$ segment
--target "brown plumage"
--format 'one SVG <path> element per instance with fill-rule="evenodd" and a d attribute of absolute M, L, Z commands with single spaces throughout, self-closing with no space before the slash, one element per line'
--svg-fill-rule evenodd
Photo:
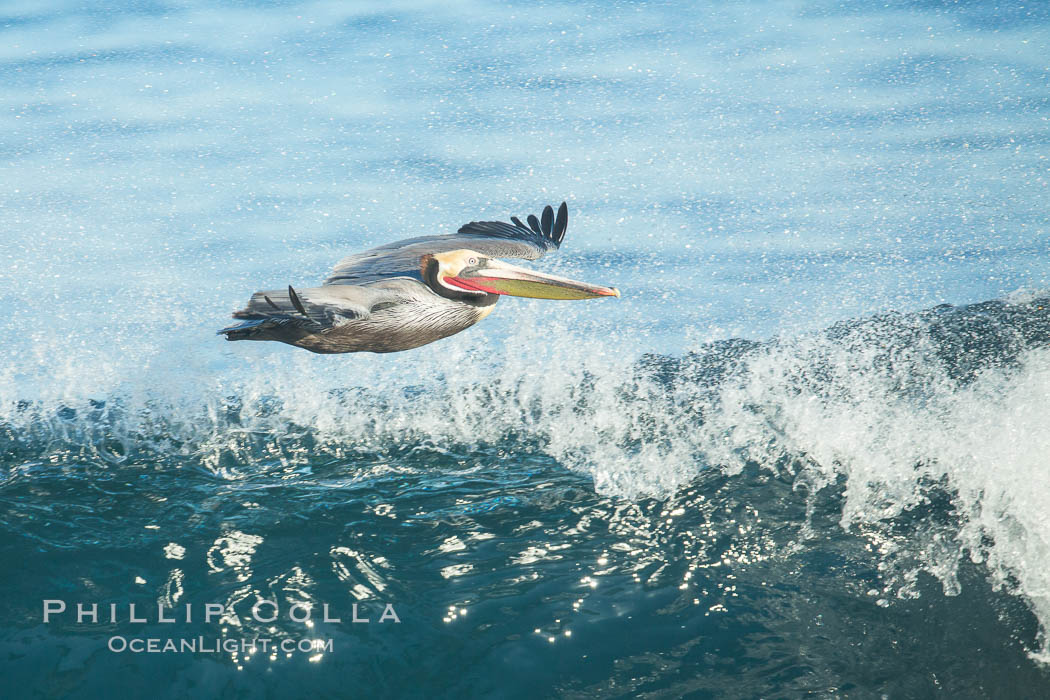
<path fill-rule="evenodd" d="M 321 287 L 256 292 L 244 309 L 234 312 L 233 317 L 245 322 L 218 331 L 229 340 L 276 340 L 319 353 L 392 352 L 418 347 L 464 330 L 490 314 L 500 294 L 555 299 L 578 299 L 620 295 L 617 290 L 538 273 L 495 260 L 499 257 L 535 259 L 560 246 L 567 226 L 567 206 L 562 202 L 556 217 L 551 206 L 545 208 L 540 219 L 529 215 L 527 226 L 513 216 L 511 224 L 500 222 L 471 222 L 454 234 L 407 239 L 344 258 Z"/>

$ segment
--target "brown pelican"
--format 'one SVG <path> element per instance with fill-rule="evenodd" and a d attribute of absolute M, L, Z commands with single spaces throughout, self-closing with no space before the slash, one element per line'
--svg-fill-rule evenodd
<path fill-rule="evenodd" d="M 229 340 L 276 340 L 318 353 L 393 352 L 418 347 L 465 330 L 490 314 L 500 295 L 552 299 L 583 299 L 620 295 L 618 290 L 531 271 L 495 259 L 508 257 L 533 260 L 561 246 L 567 226 L 567 206 L 563 201 L 555 217 L 552 207 L 546 206 L 540 218 L 527 216 L 527 226 L 514 216 L 512 222 L 470 222 L 456 233 L 405 239 L 341 259 L 322 287 L 255 292 L 245 308 L 232 314 L 245 322 L 217 331 Z"/>

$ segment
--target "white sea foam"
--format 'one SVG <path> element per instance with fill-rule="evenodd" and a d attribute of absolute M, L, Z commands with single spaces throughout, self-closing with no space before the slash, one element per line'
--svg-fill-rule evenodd
<path fill-rule="evenodd" d="M 541 452 L 592 478 L 598 492 L 627 499 L 669 496 L 707 468 L 737 473 L 749 462 L 774 470 L 790 464 L 813 497 L 832 483 L 841 486 L 841 526 L 868 537 L 883 557 L 884 597 L 915 595 L 915 573 L 922 569 L 938 577 L 948 595 L 958 592 L 957 570 L 962 556 L 986 564 L 994 586 L 1005 586 L 1025 597 L 1044 626 L 1050 619 L 1050 483 L 1045 478 L 1050 437 L 1043 424 L 1050 387 L 1050 350 L 1042 346 L 1024 350 L 1010 367 L 989 366 L 967 381 L 951 376 L 939 348 L 916 319 L 882 329 L 877 322 L 832 340 L 825 334 L 804 335 L 753 349 L 741 360 L 742 368 L 720 377 L 688 378 L 700 360 L 686 361 L 665 377 L 639 365 L 622 336 L 583 340 L 571 321 L 541 305 L 522 305 L 523 318 L 504 341 L 479 350 L 476 335 L 464 334 L 412 355 L 323 357 L 283 348 L 245 347 L 241 366 L 186 368 L 194 359 L 142 346 L 143 354 L 45 361 L 63 356 L 46 351 L 6 367 L 1 398 L 4 424 L 40 454 L 56 448 L 115 465 L 132 458 L 160 464 L 168 458 L 191 460 L 229 479 L 250 479 L 267 460 L 306 461 L 325 454 L 344 457 L 352 470 L 353 454 L 421 443 L 468 450 L 473 446 L 500 446 L 508 452 Z M 903 538 L 892 526 L 925 504 L 935 489 L 950 495 L 954 519 L 921 521 Z M 62 341 L 39 336 L 38 344 Z"/>

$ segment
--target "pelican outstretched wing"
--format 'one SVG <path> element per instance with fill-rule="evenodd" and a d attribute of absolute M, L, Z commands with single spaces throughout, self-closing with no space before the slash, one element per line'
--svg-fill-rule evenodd
<path fill-rule="evenodd" d="M 524 223 L 516 217 L 510 217 L 512 223 L 500 222 L 472 222 L 463 226 L 454 234 L 417 237 L 388 244 L 346 257 L 337 264 L 324 285 L 361 284 L 394 277 L 419 277 L 420 258 L 426 254 L 438 253 L 461 249 L 469 249 L 491 258 L 518 258 L 534 260 L 559 247 L 564 237 L 567 226 L 567 205 L 563 201 L 556 214 L 551 206 L 545 207 L 540 217 L 529 215 Z"/>

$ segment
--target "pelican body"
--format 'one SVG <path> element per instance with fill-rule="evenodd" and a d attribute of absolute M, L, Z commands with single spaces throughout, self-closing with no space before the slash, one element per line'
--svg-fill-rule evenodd
<path fill-rule="evenodd" d="M 550 299 L 584 299 L 619 295 L 619 290 L 544 274 L 506 263 L 497 258 L 536 259 L 560 246 L 567 227 L 567 206 L 563 201 L 557 213 L 548 205 L 539 219 L 533 215 L 527 217 L 528 226 L 513 216 L 511 222 L 470 222 L 454 234 L 427 236 L 399 241 L 343 258 L 321 287 L 255 292 L 245 308 L 232 314 L 243 323 L 217 331 L 229 340 L 268 340 L 282 342 L 318 353 L 393 352 L 416 348 L 467 329 L 490 314 L 501 295 Z"/>

